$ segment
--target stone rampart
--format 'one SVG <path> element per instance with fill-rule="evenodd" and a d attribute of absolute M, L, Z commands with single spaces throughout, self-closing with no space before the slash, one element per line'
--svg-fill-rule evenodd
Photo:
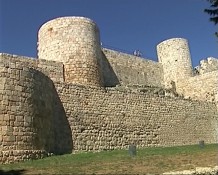
<path fill-rule="evenodd" d="M 17 58 L 19 57 L 6 54 L 1 54 L 0 57 L 0 121 L 0 162 L 7 163 L 29 159 L 40 158 L 45 156 L 49 153 L 64 153 L 72 151 L 71 135 L 72 135 L 68 125 L 64 110 L 54 86 L 53 81 L 47 76 L 44 73 L 49 73 L 49 76 L 53 76 L 53 80 L 59 80 L 64 79 L 57 75 L 61 71 L 55 68 L 60 66 L 59 62 L 55 65 L 54 61 L 49 67 L 49 62 L 35 60 L 27 58 Z M 40 71 L 38 71 L 43 69 L 44 74 Z M 70 136 L 68 137 L 64 136 L 65 134 Z"/>
<path fill-rule="evenodd" d="M 217 143 L 216 123 L 217 109 L 215 103 L 189 100 L 185 100 L 174 91 L 168 90 L 161 87 L 156 87 L 141 85 L 135 85 L 97 88 L 97 87 L 78 85 L 64 82 L 62 69 L 54 69 L 62 63 L 51 62 L 50 67 L 48 65 L 50 61 L 25 58 L 6 54 L 1 54 L 0 61 L 0 83 L 1 112 L 0 159 L 4 163 L 44 157 L 50 154 L 59 154 L 82 151 L 95 151 L 127 148 L 129 144 L 134 143 L 139 147 L 158 146 L 169 146 L 191 144 L 197 144 L 199 140 L 203 140 L 207 143 Z"/>
<path fill-rule="evenodd" d="M 63 76 L 64 73 L 63 66 L 64 68 L 63 63 L 59 62 L 52 61 L 40 59 L 37 59 L 29 57 L 14 55 L 4 53 L 0 53 L 0 66 L 4 68 L 1 69 L 8 69 L 9 67 L 9 70 L 15 68 L 21 69 L 26 67 L 35 69 L 41 72 L 47 76 L 53 81 L 64 81 L 64 77 Z"/>
<path fill-rule="evenodd" d="M 81 87 L 68 84 L 55 84 L 66 112 L 72 131 L 73 149 L 76 151 L 92 151 L 116 149 L 127 148 L 129 144 L 134 143 L 139 147 L 158 146 L 169 146 L 193 144 L 198 144 L 199 140 L 203 140 L 207 143 L 217 143 L 216 132 L 217 112 L 215 103 L 185 100 L 181 97 L 166 97 L 165 92 L 156 89 L 144 88 L 137 92 L 130 88 L 108 88 L 104 89 L 85 87 Z"/>
<path fill-rule="evenodd" d="M 213 57 L 209 57 L 205 60 L 201 60 L 200 63 L 200 65 L 196 67 L 195 68 L 195 73 L 196 75 L 200 75 L 206 73 L 214 71 L 217 71 L 218 69 L 218 59 Z"/>
<path fill-rule="evenodd" d="M 186 97 L 184 98 L 189 98 L 197 100 L 206 101 L 210 101 L 214 102 L 218 100 L 215 99 L 217 92 L 218 94 L 218 71 L 213 71 L 211 72 L 210 72 L 194 76 L 187 79 L 185 79 L 181 81 L 177 84 L 177 88 L 176 91 L 180 94 L 182 94 Z"/>
<path fill-rule="evenodd" d="M 62 154 L 81 151 L 97 151 L 127 148 L 131 144 L 135 144 L 139 147 L 160 146 L 168 146 L 196 144 L 202 139 L 207 143 L 217 143 L 218 125 L 217 117 L 218 95 L 218 81 L 217 60 L 210 58 L 205 66 L 201 66 L 202 71 L 198 74 L 193 74 L 188 44 L 187 40 L 180 38 L 176 38 L 164 41 L 158 45 L 159 63 L 149 60 L 100 47 L 100 40 L 98 28 L 92 20 L 80 17 L 63 17 L 48 22 L 40 28 L 38 48 L 39 52 L 39 59 L 6 54 L 0 54 L 0 162 L 6 163 L 44 157 L 53 154 Z"/>
<path fill-rule="evenodd" d="M 118 84 L 125 85 L 132 84 L 132 85 L 136 84 L 140 85 L 147 85 L 160 87 L 164 87 L 163 76 L 163 69 L 161 64 L 157 62 L 132 55 L 127 54 L 111 50 L 103 48 L 102 67 L 105 86 L 114 86 Z"/>

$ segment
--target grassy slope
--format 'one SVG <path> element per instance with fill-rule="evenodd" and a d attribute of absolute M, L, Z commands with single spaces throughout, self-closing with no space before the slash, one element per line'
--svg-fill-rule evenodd
<path fill-rule="evenodd" d="M 97 153 L 90 153 L 71 154 L 59 156 L 55 156 L 39 160 L 29 161 L 23 163 L 19 163 L 8 165 L 1 165 L 0 169 L 5 171 L 16 170 L 25 170 L 23 174 L 134 174 L 157 173 L 162 173 L 167 171 L 178 170 L 190 169 L 201 166 L 216 166 L 218 162 L 218 145 L 214 144 L 210 145 L 206 145 L 203 149 L 197 145 L 176 147 L 164 148 L 151 148 L 137 149 L 137 156 L 133 157 L 129 156 L 128 150 L 123 150 L 105 151 Z"/>

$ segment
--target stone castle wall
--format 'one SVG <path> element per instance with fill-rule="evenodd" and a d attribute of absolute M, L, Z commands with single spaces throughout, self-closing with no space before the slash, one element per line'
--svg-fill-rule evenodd
<path fill-rule="evenodd" d="M 159 44 L 157 49 L 159 62 L 148 60 L 100 47 L 99 31 L 96 25 L 92 20 L 81 17 L 63 17 L 48 22 L 41 27 L 39 31 L 38 54 L 40 59 L 35 59 L 6 54 L 0 54 L 0 162 L 6 163 L 44 157 L 50 154 L 62 154 L 80 151 L 96 151 L 127 148 L 129 144 L 135 144 L 139 147 L 156 146 L 167 146 L 196 144 L 202 139 L 207 143 L 217 143 L 218 87 L 217 59 L 211 58 L 194 71 L 191 65 L 191 59 L 187 40 L 180 38 L 167 40 Z"/>
<path fill-rule="evenodd" d="M 200 63 L 200 65 L 195 68 L 196 73 L 197 75 L 200 74 L 198 75 L 204 74 L 208 72 L 217 71 L 218 69 L 218 59 L 213 57 L 209 57 L 205 60 L 201 60 Z"/>
<path fill-rule="evenodd" d="M 124 86 L 101 88 L 90 86 L 77 85 L 64 82 L 62 64 L 57 62 L 42 60 L 35 60 L 27 58 L 5 54 L 1 54 L 0 59 L 0 79 L 1 85 L 0 89 L 1 107 L 0 128 L 1 132 L 0 137 L 0 160 L 5 163 L 30 159 L 41 158 L 50 154 L 61 154 L 79 151 L 96 151 L 127 148 L 129 144 L 134 143 L 139 147 L 156 146 L 169 146 L 191 144 L 197 144 L 199 140 L 203 140 L 207 143 L 217 143 L 216 137 L 217 109 L 215 103 L 199 101 L 185 100 L 173 91 L 147 86 Z M 60 65 L 61 69 L 57 69 Z"/>
<path fill-rule="evenodd" d="M 101 86 L 101 76 L 99 72 L 99 61 L 101 57 L 100 39 L 99 32 L 97 25 L 91 20 L 87 18 L 81 17 L 62 17 L 50 21 L 41 26 L 38 35 L 38 58 L 41 59 L 56 61 L 64 63 L 64 77 L 65 81 L 78 84 L 88 85 Z"/>
<path fill-rule="evenodd" d="M 218 93 L 218 59 L 213 57 L 209 57 L 205 60 L 200 60 L 200 65 L 194 68 L 194 76 L 184 79 L 178 80 L 176 90 L 179 94 L 183 94 L 186 98 L 191 98 L 197 100 L 218 102 L 218 97 L 217 99 Z"/>
<path fill-rule="evenodd" d="M 186 39 L 180 38 L 171 38 L 173 39 L 166 40 L 157 45 L 157 52 L 159 63 L 161 63 L 163 67 L 163 71 L 165 87 L 168 88 L 172 88 L 172 82 L 176 83 L 180 81 L 180 80 L 187 79 L 187 78 L 192 77 L 193 73 L 191 62 L 191 58 L 189 49 L 188 42 Z"/>
<path fill-rule="evenodd" d="M 69 140 L 63 139 L 65 134 L 71 135 L 71 131 L 65 115 L 64 109 L 54 86 L 53 81 L 63 81 L 63 71 L 60 63 L 55 63 L 51 61 L 37 60 L 5 54 L 1 54 L 0 57 L 0 129 L 0 162 L 11 162 L 34 158 L 40 158 L 46 156 L 48 152 L 59 153 L 72 151 L 72 146 L 71 139 Z M 51 76 L 51 80 L 47 75 Z"/>
<path fill-rule="evenodd" d="M 118 84 L 127 85 L 131 84 L 134 85 L 138 85 L 142 84 L 159 87 L 164 87 L 163 76 L 163 69 L 161 64 L 157 62 L 150 60 L 149 60 L 132 55 L 127 54 L 111 50 L 103 48 L 102 66 L 104 82 L 105 82 L 104 86 L 114 86 Z"/>
<path fill-rule="evenodd" d="M 181 81 L 177 84 L 177 88 L 176 91 L 181 94 L 182 94 L 187 98 L 196 99 L 194 100 L 208 101 L 217 102 L 216 96 L 218 93 L 218 71 L 211 71 L 213 72 L 208 72 L 204 74 L 194 76 L 187 79 L 185 79 Z"/>
<path fill-rule="evenodd" d="M 192 144 L 198 144 L 199 140 L 203 140 L 207 143 L 216 143 L 217 141 L 216 134 L 217 112 L 215 103 L 186 100 L 179 97 L 166 97 L 163 92 L 158 93 L 157 89 L 142 88 L 139 93 L 130 88 L 124 89 L 120 88 L 108 88 L 104 89 L 74 86 L 69 84 L 56 84 L 56 87 L 64 106 L 72 130 L 73 150 L 78 151 L 94 151 L 126 148 L 132 143 L 136 144 L 137 147 L 160 146 L 170 146 Z"/>

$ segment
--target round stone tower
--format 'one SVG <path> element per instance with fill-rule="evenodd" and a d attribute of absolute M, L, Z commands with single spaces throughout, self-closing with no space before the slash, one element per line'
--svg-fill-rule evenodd
<path fill-rule="evenodd" d="M 63 62 L 64 66 L 64 71 L 65 73 L 64 78 L 66 82 L 85 85 L 96 86 L 101 86 L 101 78 L 99 64 L 99 60 L 101 57 L 101 51 L 99 31 L 97 25 L 91 20 L 87 18 L 83 17 L 59 17 L 61 18 L 54 19 L 42 25 L 38 33 L 38 58 L 41 59 Z"/>
<path fill-rule="evenodd" d="M 192 76 L 193 75 L 191 59 L 188 43 L 189 42 L 185 39 L 181 38 L 171 38 L 173 39 L 166 40 L 157 45 L 157 53 L 159 62 L 163 65 L 164 79 L 165 87 L 168 88 L 172 88 L 174 83 L 178 83 L 180 80 L 185 79 Z"/>

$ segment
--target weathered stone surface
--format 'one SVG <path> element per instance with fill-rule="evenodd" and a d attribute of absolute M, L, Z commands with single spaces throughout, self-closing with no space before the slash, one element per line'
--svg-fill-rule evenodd
<path fill-rule="evenodd" d="M 3 97 L 0 104 L 1 113 L 0 116 L 0 152 L 6 152 L 5 156 L 0 157 L 1 162 L 6 163 L 11 162 L 14 156 L 15 161 L 32 158 L 32 156 L 23 156 L 18 158 L 12 154 L 8 154 L 7 151 L 16 150 L 27 150 L 29 155 L 31 155 L 31 151 L 38 150 L 46 152 L 71 152 L 72 148 L 71 137 L 71 131 L 66 123 L 64 126 L 58 126 L 67 118 L 59 119 L 64 116 L 63 109 L 53 83 L 50 78 L 41 72 L 42 65 L 36 64 L 39 60 L 31 60 L 27 58 L 22 58 L 12 55 L 2 54 L 0 60 L 1 66 L 5 68 L 0 73 L 0 82 L 3 78 L 0 94 Z M 69 140 L 61 139 L 62 135 L 67 127 L 70 135 Z M 57 145 L 63 144 L 65 145 L 66 141 L 69 144 L 65 146 L 62 145 L 62 150 L 59 149 Z M 57 74 L 52 78 L 60 80 L 58 76 L 58 68 L 56 68 Z M 59 134 L 55 134 L 59 129 L 63 131 Z M 48 67 L 44 71 L 46 74 Z M 56 67 L 52 67 L 51 71 Z M 58 62 L 56 66 L 60 65 Z M 63 73 L 61 77 L 63 80 Z"/>
<path fill-rule="evenodd" d="M 202 71 L 197 75 L 192 72 L 187 41 L 183 39 L 172 39 L 159 45 L 160 59 L 159 63 L 134 56 L 107 49 L 101 49 L 99 45 L 99 32 L 95 23 L 89 19 L 68 17 L 50 21 L 44 25 L 39 33 L 39 59 L 35 59 L 2 53 L 0 55 L 0 162 L 7 163 L 43 157 L 49 155 L 85 151 L 96 151 L 128 148 L 129 144 L 134 144 L 138 147 L 165 146 L 170 146 L 192 144 L 198 144 L 201 139 L 206 143 L 217 143 L 217 130 L 218 124 L 217 119 L 218 113 L 217 109 L 218 93 L 218 75 L 216 67 L 207 66 L 207 72 Z M 209 59 L 207 63 L 212 62 L 216 62 L 216 59 Z"/>
<path fill-rule="evenodd" d="M 172 81 L 176 83 L 181 80 L 184 79 L 191 77 L 193 74 L 191 62 L 191 58 L 189 49 L 188 42 L 186 39 L 180 38 L 173 38 L 164 41 L 157 45 L 157 49 L 158 59 L 160 63 L 161 63 L 163 67 L 163 71 L 165 87 L 167 88 L 172 87 L 171 81 L 172 83 Z"/>
<path fill-rule="evenodd" d="M 113 86 L 121 84 L 122 85 L 148 85 L 153 86 L 164 87 L 163 76 L 163 69 L 161 64 L 151 60 L 149 60 L 131 55 L 103 48 L 103 54 L 101 64 L 103 77 L 105 86 Z"/>
<path fill-rule="evenodd" d="M 91 20 L 87 18 L 81 17 L 62 17 L 50 21 L 41 26 L 38 37 L 38 55 L 39 59 L 43 59 L 55 61 L 60 61 L 64 63 L 64 70 L 65 74 L 64 78 L 66 82 L 76 83 L 77 84 L 87 85 L 102 86 L 101 78 L 99 70 L 99 61 L 101 57 L 101 52 L 99 31 L 97 25 Z"/>

